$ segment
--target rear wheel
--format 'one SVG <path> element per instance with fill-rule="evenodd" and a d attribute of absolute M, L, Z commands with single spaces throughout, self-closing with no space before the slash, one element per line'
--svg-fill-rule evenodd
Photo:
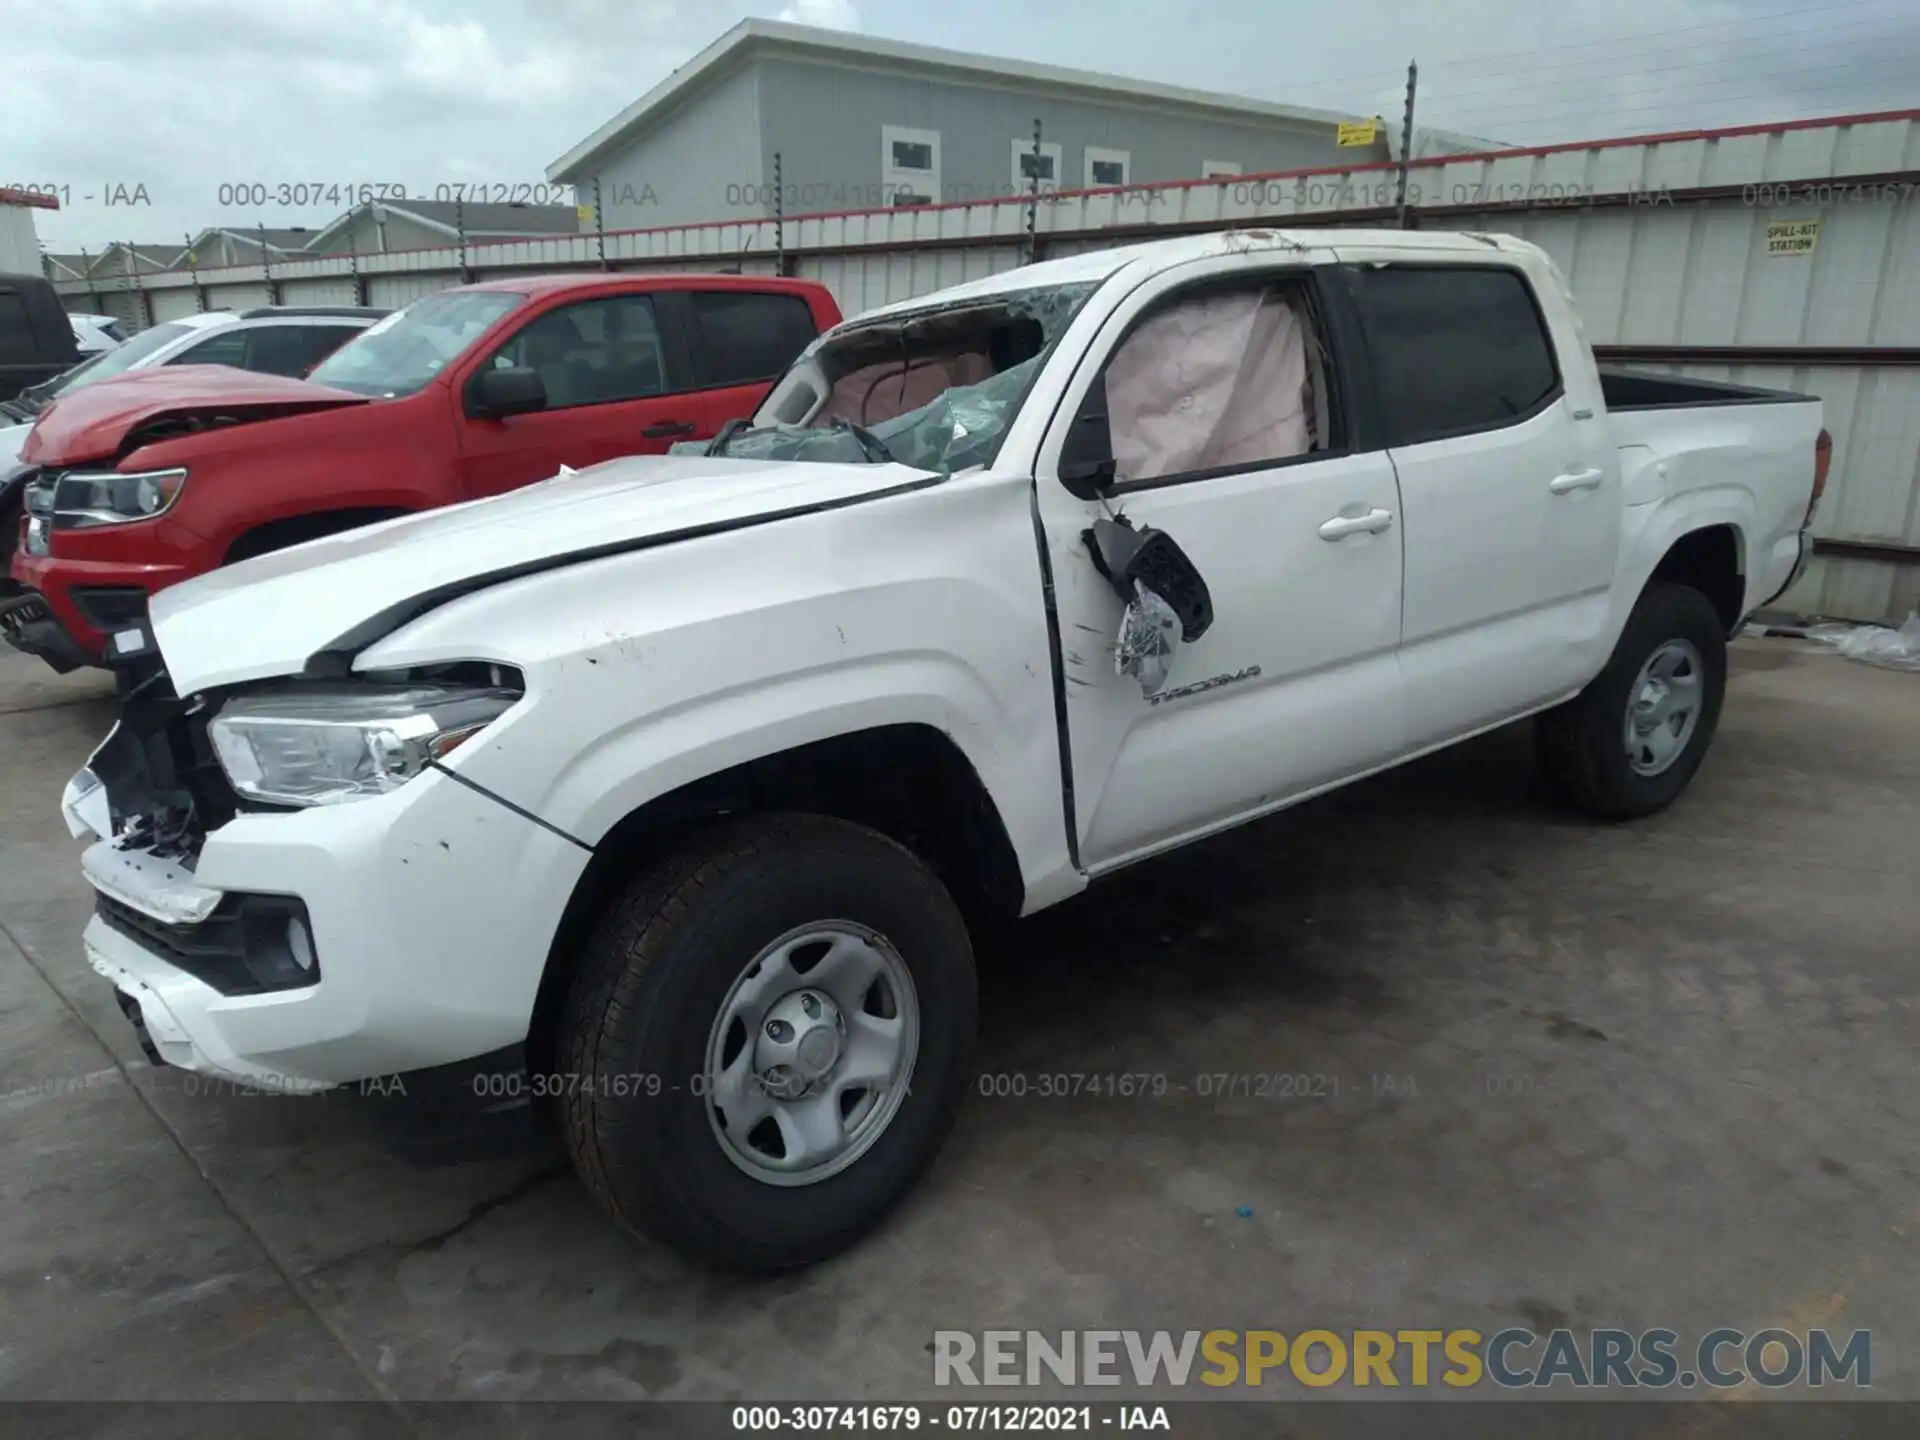
<path fill-rule="evenodd" d="M 954 1121 L 964 1090 L 977 1010 L 972 953 L 961 917 L 940 882 L 911 853 L 872 830 L 820 816 L 770 815 L 731 821 L 634 880 L 590 939 L 562 1016 L 558 1062 L 563 1128 L 575 1166 L 600 1203 L 621 1222 L 685 1251 L 733 1267 L 767 1271 L 809 1263 L 849 1245 L 877 1221 L 931 1160 Z"/>
<path fill-rule="evenodd" d="M 1561 798 L 1585 812 L 1609 819 L 1634 818 L 1665 808 L 1684 790 L 1702 761 L 1717 726 L 1726 683 L 1726 637 L 1719 613 L 1707 596 L 1687 586 L 1656 581 L 1637 601 L 1607 667 L 1576 698 L 1537 718 L 1536 745 L 1543 772 Z"/>

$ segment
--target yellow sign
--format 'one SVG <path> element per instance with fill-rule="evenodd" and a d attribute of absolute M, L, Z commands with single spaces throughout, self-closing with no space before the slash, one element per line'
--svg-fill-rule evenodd
<path fill-rule="evenodd" d="M 583 204 L 576 207 L 578 223 L 585 224 L 595 223 L 595 206 Z"/>
<path fill-rule="evenodd" d="M 1814 253 L 1822 222 L 1819 218 L 1809 220 L 1773 222 L 1766 226 L 1766 253 L 1768 257 L 1787 256 L 1809 256 Z"/>
<path fill-rule="evenodd" d="M 1338 147 L 1351 147 L 1368 146 L 1374 143 L 1379 131 L 1380 123 L 1377 118 L 1363 121 L 1338 123 L 1337 143 Z"/>

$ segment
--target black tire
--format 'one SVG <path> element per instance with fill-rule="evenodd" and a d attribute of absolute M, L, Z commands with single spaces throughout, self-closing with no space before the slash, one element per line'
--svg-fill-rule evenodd
<path fill-rule="evenodd" d="M 942 884 L 913 854 L 880 834 L 845 821 L 797 814 L 764 814 L 723 823 L 634 880 L 609 909 L 587 944 L 560 1019 L 556 1065 L 563 1132 L 576 1170 L 599 1202 L 621 1224 L 697 1257 L 737 1270 L 772 1271 L 813 1263 L 847 1247 L 876 1223 L 932 1160 L 953 1124 L 965 1091 L 976 1025 L 977 991 L 971 944 L 961 916 Z M 855 922 L 887 937 L 910 973 L 919 1011 L 919 1045 L 906 1095 L 877 1141 L 847 1168 L 811 1184 L 779 1187 L 756 1178 L 731 1160 L 714 1131 L 701 1085 L 710 1030 L 737 977 L 761 949 L 791 930 L 830 919 Z M 643 1093 L 657 1075 L 659 1094 Z"/>
<path fill-rule="evenodd" d="M 1607 666 L 1577 697 L 1536 718 L 1536 750 L 1543 773 L 1560 800 L 1587 814 L 1610 820 L 1636 818 L 1657 812 L 1672 803 L 1691 781 L 1711 743 L 1724 699 L 1727 671 L 1725 624 L 1711 601 L 1698 590 L 1674 583 L 1652 582 L 1637 600 Z M 1671 640 L 1687 640 L 1699 653 L 1703 666 L 1703 695 L 1699 715 L 1681 750 L 1665 770 L 1651 775 L 1637 772 L 1629 757 L 1624 735 L 1630 692 L 1649 658 Z"/>

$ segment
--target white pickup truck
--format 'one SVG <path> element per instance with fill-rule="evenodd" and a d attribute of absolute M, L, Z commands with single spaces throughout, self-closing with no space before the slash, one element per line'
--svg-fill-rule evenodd
<path fill-rule="evenodd" d="M 477 1097 L 550 1101 L 584 1181 L 615 1218 L 691 1252 L 752 1269 L 808 1263 L 861 1235 L 935 1155 L 966 1091 L 977 1007 L 970 917 L 1033 913 L 1124 867 L 1518 718 L 1535 715 L 1543 768 L 1570 802 L 1599 817 L 1638 817 L 1672 802 L 1702 763 L 1724 698 L 1727 637 L 1797 573 L 1827 461 L 1817 399 L 1597 368 L 1562 277 L 1539 248 L 1491 234 L 1254 231 L 1197 236 L 1049 261 L 871 313 L 826 334 L 710 453 L 618 460 L 510 495 L 374 526 L 235 565 L 157 596 L 149 622 L 114 636 L 124 717 L 64 798 L 98 902 L 84 945 L 158 1060 L 276 1088 L 323 1087 L 421 1071 L 471 1076 Z"/>

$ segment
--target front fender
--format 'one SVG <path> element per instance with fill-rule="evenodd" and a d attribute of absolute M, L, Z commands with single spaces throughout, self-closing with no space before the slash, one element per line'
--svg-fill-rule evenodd
<path fill-rule="evenodd" d="M 361 670 L 406 668 L 460 659 L 511 663 L 525 676 L 526 700 L 448 758 L 449 768 L 590 846 L 639 807 L 716 773 L 798 747 L 882 726 L 923 725 L 946 735 L 966 758 L 997 808 L 1032 898 L 1058 875 L 1071 882 L 1045 616 L 1029 518 L 1016 488 L 1003 495 L 929 492 L 912 507 L 855 507 L 838 516 L 735 532 L 544 572 L 450 601 L 360 654 Z"/>

